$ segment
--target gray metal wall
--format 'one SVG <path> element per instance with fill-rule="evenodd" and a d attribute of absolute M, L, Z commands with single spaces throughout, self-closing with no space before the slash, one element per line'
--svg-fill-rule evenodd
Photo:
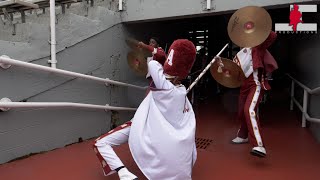
<path fill-rule="evenodd" d="M 33 153 L 55 149 L 71 143 L 77 142 L 79 137 L 86 139 L 98 136 L 110 129 L 111 123 L 111 112 L 106 112 L 102 110 L 66 109 L 60 109 L 31 108 L 27 109 L 13 109 L 7 112 L 0 112 L 0 164 L 18 157 Z M 1 84 L 0 93 L 0 97 L 9 97 L 12 101 L 43 102 L 68 102 L 87 103 L 101 105 L 109 104 L 115 106 L 123 106 L 136 107 L 143 98 L 145 91 L 124 87 L 112 86 L 108 87 L 104 85 L 86 80 L 69 78 L 49 73 L 44 73 L 13 66 L 6 70 L 0 69 L 0 80 Z M 60 68 L 104 78 L 108 78 L 140 85 L 146 85 L 145 78 L 135 76 L 128 67 L 126 57 L 128 49 L 124 41 L 126 33 L 121 23 L 108 30 L 96 35 L 57 54 L 58 64 Z M 113 123 L 116 119 L 118 125 L 132 117 L 133 112 L 118 112 L 113 115 Z M 33 63 L 47 65 L 48 57 L 33 62 Z"/>
<path fill-rule="evenodd" d="M 269 6 L 278 5 L 276 6 L 287 4 L 303 2 L 313 2 L 315 1 L 305 0 L 256 0 L 252 1 L 246 0 L 236 0 L 238 1 L 230 0 L 211 0 L 211 9 L 206 11 L 207 0 L 173 0 L 175 1 L 169 0 L 126 0 L 124 4 L 125 13 L 122 14 L 123 22 L 142 21 L 154 19 L 171 18 L 185 18 L 188 16 L 204 15 L 213 13 L 236 10 L 236 9 L 247 6 Z"/>

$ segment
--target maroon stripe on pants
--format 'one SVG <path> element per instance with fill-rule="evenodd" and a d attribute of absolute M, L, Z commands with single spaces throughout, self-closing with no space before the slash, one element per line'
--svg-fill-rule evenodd
<path fill-rule="evenodd" d="M 93 145 L 93 149 L 96 155 L 99 160 L 99 162 L 100 162 L 105 175 L 109 174 L 112 170 L 111 169 L 98 150 L 96 145 L 95 144 L 97 141 L 109 135 L 125 128 L 129 126 L 131 126 L 132 122 L 130 121 L 127 122 L 119 126 L 105 134 L 96 139 Z"/>

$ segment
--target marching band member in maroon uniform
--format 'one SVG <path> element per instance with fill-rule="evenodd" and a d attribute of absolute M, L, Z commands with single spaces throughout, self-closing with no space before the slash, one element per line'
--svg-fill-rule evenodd
<path fill-rule="evenodd" d="M 266 151 L 261 130 L 259 119 L 257 113 L 257 109 L 260 102 L 264 94 L 264 91 L 270 89 L 270 86 L 267 79 L 266 80 L 266 75 L 270 74 L 274 70 L 278 68 L 276 62 L 268 51 L 267 49 L 275 40 L 278 35 L 274 32 L 272 30 L 267 39 L 261 44 L 255 47 L 251 48 L 244 48 L 239 51 L 234 59 L 234 60 L 242 69 L 246 77 L 245 80 L 241 86 L 240 91 L 238 111 L 238 118 L 241 123 L 240 129 L 238 130 L 237 137 L 231 141 L 236 144 L 247 143 L 249 140 L 253 147 L 251 154 L 260 157 L 266 157 Z"/>

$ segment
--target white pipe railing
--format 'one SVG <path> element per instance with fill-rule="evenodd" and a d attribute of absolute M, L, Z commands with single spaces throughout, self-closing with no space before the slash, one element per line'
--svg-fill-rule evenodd
<path fill-rule="evenodd" d="M 57 61 L 56 58 L 56 30 L 55 25 L 56 21 L 55 8 L 55 0 L 50 0 L 50 30 L 51 38 L 50 42 L 51 46 L 51 60 L 50 58 L 49 63 L 51 63 L 51 67 L 53 68 L 56 68 Z"/>
<path fill-rule="evenodd" d="M 137 110 L 137 108 L 121 107 L 109 106 L 108 104 L 104 106 L 100 105 L 86 104 L 80 103 L 60 102 L 0 102 L 0 109 L 4 111 L 7 111 L 11 108 L 75 108 L 94 109 L 106 110 L 125 111 L 133 111 Z"/>
<path fill-rule="evenodd" d="M 122 11 L 123 9 L 123 0 L 119 0 L 119 11 Z"/>
<path fill-rule="evenodd" d="M 211 8 L 211 0 L 207 0 L 207 10 L 210 10 Z"/>
<path fill-rule="evenodd" d="M 24 67 L 36 70 L 48 72 L 65 75 L 73 77 L 86 79 L 95 81 L 108 84 L 112 84 L 121 86 L 125 86 L 134 88 L 141 89 L 145 90 L 147 87 L 143 87 L 130 84 L 116 81 L 108 79 L 108 78 L 105 79 L 96 77 L 73 72 L 59 69 L 56 69 L 40 65 L 34 64 L 16 60 L 2 56 L 0 56 L 0 63 L 7 64 L 9 64 Z"/>
<path fill-rule="evenodd" d="M 291 89 L 291 95 L 290 110 L 293 110 L 293 106 L 295 103 L 302 113 L 302 127 L 306 127 L 306 121 L 317 122 L 315 123 L 320 123 L 320 119 L 318 118 L 313 118 L 308 115 L 308 100 L 309 94 L 313 95 L 318 94 L 320 93 L 320 87 L 313 89 L 312 90 L 291 76 L 292 75 L 287 74 L 288 77 L 292 80 Z M 299 85 L 300 87 L 304 89 L 303 101 L 303 105 L 301 106 L 294 96 L 295 83 Z"/>

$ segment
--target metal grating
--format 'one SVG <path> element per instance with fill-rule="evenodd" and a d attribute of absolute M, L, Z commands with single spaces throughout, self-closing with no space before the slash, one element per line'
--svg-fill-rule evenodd
<path fill-rule="evenodd" d="M 214 140 L 201 138 L 196 138 L 196 148 L 201 149 L 206 149 L 213 141 Z"/>

